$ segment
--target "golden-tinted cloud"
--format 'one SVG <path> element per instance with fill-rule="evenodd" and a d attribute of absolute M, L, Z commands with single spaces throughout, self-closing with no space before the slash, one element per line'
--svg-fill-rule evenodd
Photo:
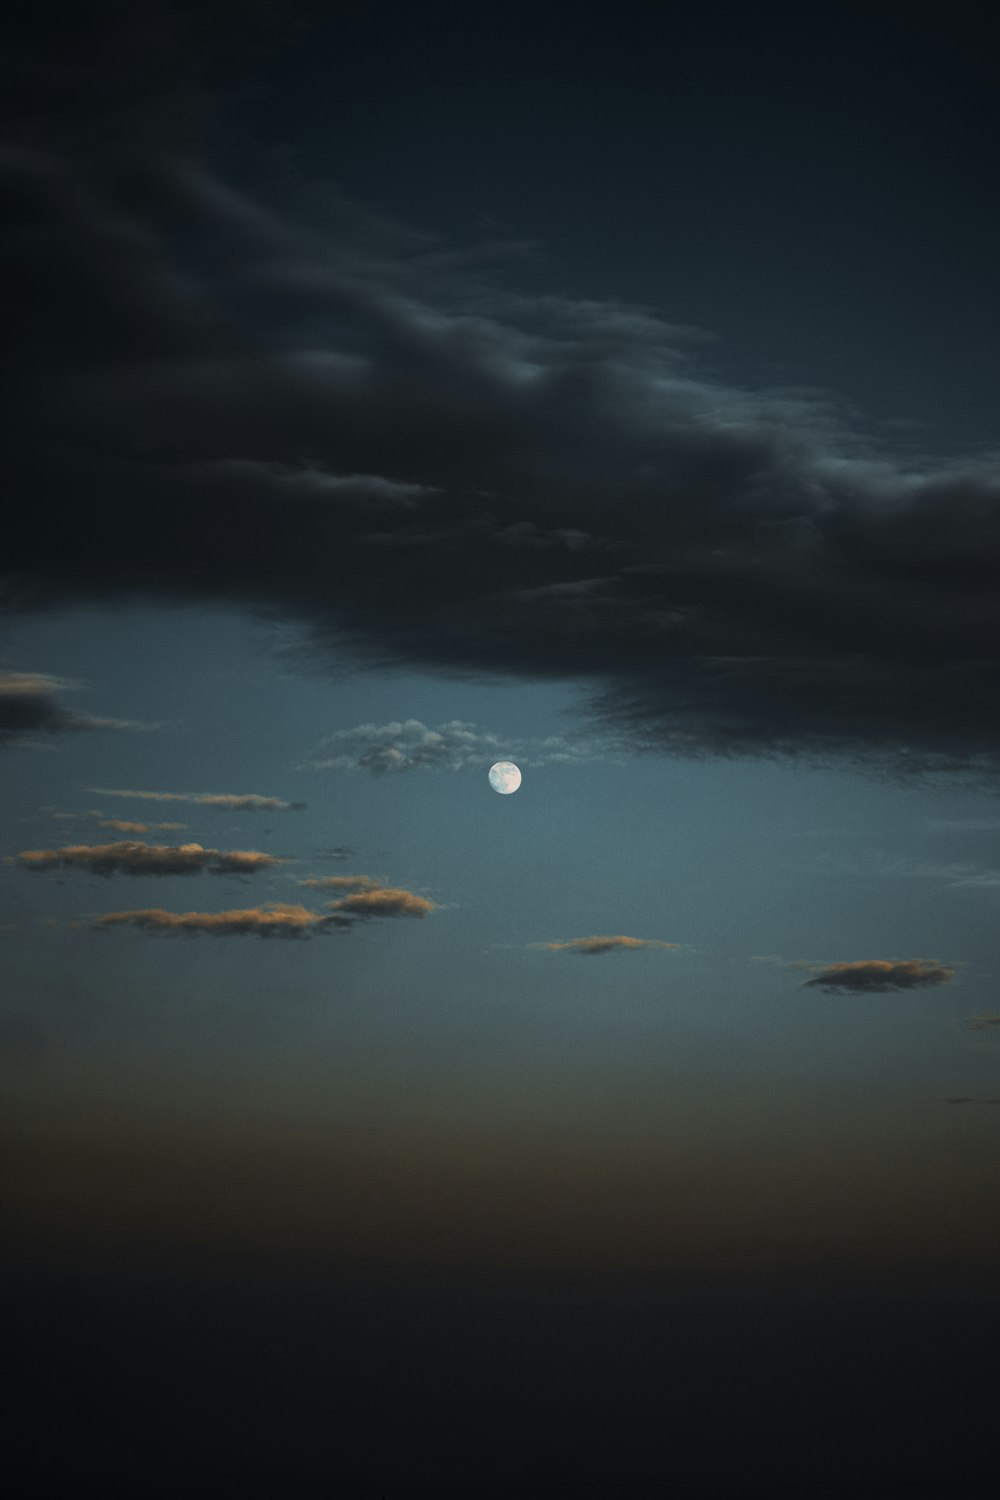
<path fill-rule="evenodd" d="M 97 927 L 128 925 L 161 935 L 255 936 L 263 938 L 298 939 L 327 927 L 341 925 L 333 918 L 294 904 L 272 903 L 260 907 L 228 910 L 216 913 L 194 911 L 178 913 L 158 908 L 108 913 L 96 918 L 93 925 Z"/>
<path fill-rule="evenodd" d="M 302 802 L 289 802 L 275 797 L 250 794 L 183 793 L 89 787 L 89 791 L 103 796 L 160 802 L 177 802 L 230 811 L 265 811 L 304 810 L 306 804 Z"/>
<path fill-rule="evenodd" d="M 617 950 L 630 950 L 644 948 L 676 949 L 679 944 L 656 940 L 642 939 L 625 935 L 601 936 L 595 935 L 575 939 L 564 942 L 553 942 L 532 945 L 553 952 L 569 952 L 587 956 L 594 956 Z"/>
<path fill-rule="evenodd" d="M 803 987 L 816 987 L 828 992 L 886 993 L 934 986 L 950 981 L 955 971 L 934 961 L 913 959 L 909 960 L 874 960 L 838 963 L 829 966 L 813 978 L 807 981 Z"/>
<path fill-rule="evenodd" d="M 176 846 L 148 844 L 140 841 L 122 841 L 103 845 L 72 845 L 53 850 L 25 850 L 16 857 L 25 868 L 40 871 L 58 868 L 82 869 L 92 874 L 107 876 L 117 874 L 158 876 L 198 874 L 204 870 L 217 874 L 252 874 L 285 863 L 285 859 L 257 851 L 222 851 L 191 843 Z"/>
<path fill-rule="evenodd" d="M 225 911 L 220 913 L 198 912 L 173 913 L 161 908 L 110 913 L 96 918 L 93 925 L 99 927 L 128 925 L 161 935 L 259 936 L 264 937 L 306 937 L 334 929 L 347 929 L 369 918 L 423 918 L 436 908 L 436 904 L 405 889 L 386 886 L 368 876 L 336 877 L 339 887 L 353 887 L 351 893 L 329 903 L 325 909 L 318 911 L 298 904 L 268 903 L 258 907 Z"/>
<path fill-rule="evenodd" d="M 971 1029 L 982 1030 L 1000 1026 L 1000 1014 L 992 1013 L 984 1013 L 967 1019 L 966 1025 Z"/>
<path fill-rule="evenodd" d="M 370 876 L 343 876 L 315 877 L 298 880 L 298 885 L 305 887 L 315 889 L 374 890 L 383 888 L 382 883 Z"/>
<path fill-rule="evenodd" d="M 402 888 L 376 886 L 364 889 L 331 903 L 331 911 L 341 911 L 358 918 L 381 917 L 402 917 L 423 918 L 436 908 L 436 903 Z"/>
<path fill-rule="evenodd" d="M 152 831 L 180 831 L 186 828 L 187 824 L 176 822 L 161 822 L 149 823 L 118 819 L 101 819 L 97 826 L 123 833 L 146 833 Z"/>

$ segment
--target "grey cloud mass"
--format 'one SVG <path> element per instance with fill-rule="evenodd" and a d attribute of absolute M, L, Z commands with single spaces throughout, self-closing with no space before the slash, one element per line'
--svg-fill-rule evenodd
<path fill-rule="evenodd" d="M 462 674 L 577 680 L 594 721 L 626 746 L 689 755 L 800 755 L 906 771 L 993 776 L 1000 728 L 1000 477 L 989 458 L 952 464 L 896 459 L 828 394 L 794 389 L 737 389 L 703 365 L 699 342 L 646 307 L 504 291 L 476 260 L 302 183 L 295 212 L 237 191 L 191 150 L 144 137 L 111 151 L 100 130 L 45 135 L 26 129 L 4 157 L 4 246 L 20 289 L 7 343 L 18 374 L 7 395 L 4 465 L 12 503 L 0 595 L 9 612 L 123 598 L 229 602 L 298 621 L 310 650 Z M 464 753 L 459 742 L 438 750 L 416 743 L 371 746 L 368 770 L 441 762 Z M 171 517 L 150 546 L 133 545 L 138 498 L 147 514 Z"/>
<path fill-rule="evenodd" d="M 353 650 L 362 662 L 441 669 L 462 675 L 577 680 L 595 719 L 619 743 L 680 753 L 844 755 L 881 766 L 995 771 L 1000 717 L 997 466 L 895 460 L 834 397 L 819 390 L 742 388 L 714 373 L 708 335 L 624 302 L 516 291 L 496 277 L 491 257 L 518 253 L 511 243 L 449 245 L 291 175 L 253 193 L 236 187 L 177 123 L 202 107 L 195 82 L 148 104 L 119 78 L 101 101 L 67 68 L 61 129 L 17 128 L 0 165 L 8 188 L 0 234 L 19 289 L 6 344 L 15 364 L 2 437 L 12 510 L 0 565 L 0 598 L 12 613 L 124 598 L 233 603 L 298 621 L 313 652 Z M 345 729 L 326 742 L 318 761 L 380 775 L 478 764 L 513 747 L 473 725 L 410 720 Z M 109 795 L 243 811 L 289 807 L 279 799 L 254 795 L 118 792 Z M 30 712 L 52 714 L 52 692 L 35 694 Z M 866 986 L 840 967 L 835 989 Z M 136 546 L 137 501 L 150 522 Z M 25 117 L 34 120 L 31 89 L 23 89 Z M 371 894 L 343 886 L 339 900 Z"/>

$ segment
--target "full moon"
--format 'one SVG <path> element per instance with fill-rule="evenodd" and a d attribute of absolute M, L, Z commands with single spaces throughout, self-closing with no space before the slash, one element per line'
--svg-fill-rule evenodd
<path fill-rule="evenodd" d="M 518 789 L 521 783 L 521 773 L 517 765 L 509 761 L 501 761 L 494 764 L 490 769 L 488 776 L 490 784 L 495 791 L 504 795 L 513 793 Z"/>

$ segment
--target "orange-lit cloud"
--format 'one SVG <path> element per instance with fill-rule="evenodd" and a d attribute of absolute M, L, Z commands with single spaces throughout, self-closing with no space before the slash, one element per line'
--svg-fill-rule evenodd
<path fill-rule="evenodd" d="M 316 889 L 373 890 L 384 888 L 381 882 L 371 877 L 370 876 L 341 876 L 315 877 L 298 880 L 298 884 L 304 887 Z"/>
<path fill-rule="evenodd" d="M 385 886 L 367 876 L 337 877 L 339 886 L 354 887 L 350 894 L 329 903 L 325 909 L 317 911 L 297 904 L 269 903 L 255 908 L 232 910 L 219 913 L 199 912 L 173 913 L 160 908 L 110 913 L 96 918 L 93 925 L 100 927 L 128 925 L 163 935 L 204 934 L 215 936 L 250 935 L 265 937 L 305 937 L 331 929 L 347 929 L 368 918 L 423 918 L 436 908 L 436 903 L 405 889 Z"/>
<path fill-rule="evenodd" d="M 599 936 L 594 935 L 561 942 L 553 942 L 532 945 L 553 952 L 571 952 L 586 956 L 594 956 L 617 950 L 630 950 L 644 948 L 676 949 L 679 944 L 655 940 L 641 939 L 627 935 Z"/>
<path fill-rule="evenodd" d="M 108 913 L 95 919 L 93 926 L 100 927 L 127 925 L 164 935 L 199 935 L 220 936 L 251 935 L 260 937 L 293 939 L 305 937 L 325 927 L 341 925 L 333 918 L 298 905 L 273 903 L 261 907 L 229 910 L 216 913 L 194 911 L 177 913 L 158 908 Z"/>
<path fill-rule="evenodd" d="M 984 1013 L 967 1019 L 966 1025 L 971 1029 L 980 1030 L 1000 1026 L 1000 1014 L 992 1013 Z"/>
<path fill-rule="evenodd" d="M 802 986 L 820 988 L 827 992 L 883 993 L 935 986 L 950 981 L 955 971 L 934 961 L 913 960 L 874 960 L 838 963 L 829 966 Z"/>
<path fill-rule="evenodd" d="M 380 886 L 364 889 L 331 903 L 331 910 L 344 912 L 357 918 L 382 917 L 402 917 L 423 918 L 436 908 L 436 903 L 404 889 Z"/>
<path fill-rule="evenodd" d="M 122 841 L 104 845 L 72 845 L 53 850 L 25 850 L 16 857 L 25 868 L 39 871 L 57 868 L 78 868 L 103 877 L 117 874 L 161 876 L 197 874 L 204 870 L 217 874 L 251 874 L 285 863 L 282 858 L 257 851 L 221 851 L 192 843 L 176 846 L 147 844 L 140 841 Z"/>

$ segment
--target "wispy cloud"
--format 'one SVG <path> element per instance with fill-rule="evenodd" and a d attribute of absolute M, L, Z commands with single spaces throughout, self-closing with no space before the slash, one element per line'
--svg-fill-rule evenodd
<path fill-rule="evenodd" d="M 1000 1104 L 1000 1096 L 954 1096 L 945 1098 L 942 1102 L 951 1105 L 975 1104 L 978 1103 L 990 1105 Z"/>
<path fill-rule="evenodd" d="M 829 965 L 802 986 L 819 988 L 828 993 L 850 992 L 859 993 L 884 993 L 936 986 L 950 981 L 954 976 L 955 970 L 933 961 L 918 959 L 901 960 L 895 959 L 846 962 Z"/>
<path fill-rule="evenodd" d="M 583 956 L 595 956 L 618 950 L 631 950 L 647 948 L 655 948 L 668 950 L 677 949 L 678 944 L 659 940 L 643 939 L 625 935 L 603 936 L 594 935 L 561 942 L 550 942 L 530 945 L 534 947 L 557 953 L 574 953 Z"/>
<path fill-rule="evenodd" d="M 970 1029 L 977 1030 L 984 1030 L 995 1027 L 1000 1027 L 1000 1014 L 994 1013 L 984 1013 L 968 1019 L 965 1023 Z"/>
<path fill-rule="evenodd" d="M 966 860 L 948 861 L 924 858 L 872 849 L 853 855 L 826 852 L 803 856 L 797 863 L 797 867 L 827 875 L 845 875 L 869 879 L 923 880 L 936 882 L 948 889 L 1000 888 L 1000 869 L 980 862 Z"/>
<path fill-rule="evenodd" d="M 297 883 L 303 887 L 322 890 L 326 889 L 335 890 L 370 890 L 382 888 L 384 883 L 372 877 L 361 875 L 345 875 L 341 876 L 311 877 L 300 879 Z"/>
<path fill-rule="evenodd" d="M 515 757 L 523 764 L 532 766 L 594 759 L 595 746 L 557 736 L 531 740 L 511 740 L 478 728 L 475 724 L 457 720 L 443 723 L 433 728 L 416 719 L 381 724 L 364 724 L 333 733 L 322 742 L 310 763 L 313 768 L 340 771 L 364 770 L 376 776 L 422 770 L 461 770 L 469 766 L 484 766 L 500 758 Z"/>
<path fill-rule="evenodd" d="M 190 843 L 177 846 L 152 845 L 137 841 L 123 841 L 104 845 L 72 845 L 53 850 L 25 850 L 15 857 L 24 868 L 35 871 L 45 871 L 59 868 L 84 870 L 91 874 L 107 877 L 117 874 L 147 876 L 192 875 L 207 871 L 216 874 L 253 874 L 286 863 L 285 859 L 257 851 L 232 850 L 224 851 Z"/>
<path fill-rule="evenodd" d="M 184 803 L 230 811 L 297 811 L 306 809 L 306 802 L 290 802 L 274 797 L 248 793 L 185 793 L 87 787 L 88 791 L 103 796 L 166 803 Z"/>
<path fill-rule="evenodd" d="M 76 684 L 46 674 L 10 672 L 0 672 L 0 744 L 31 744 L 36 736 L 99 730 L 138 731 L 151 729 L 157 726 L 127 719 L 102 717 L 78 712 L 65 706 L 60 696 L 76 688 Z"/>
<path fill-rule="evenodd" d="M 156 822 L 150 823 L 116 819 L 100 819 L 98 826 L 123 833 L 146 833 L 152 831 L 179 831 L 186 828 L 187 824 L 176 822 Z"/>

